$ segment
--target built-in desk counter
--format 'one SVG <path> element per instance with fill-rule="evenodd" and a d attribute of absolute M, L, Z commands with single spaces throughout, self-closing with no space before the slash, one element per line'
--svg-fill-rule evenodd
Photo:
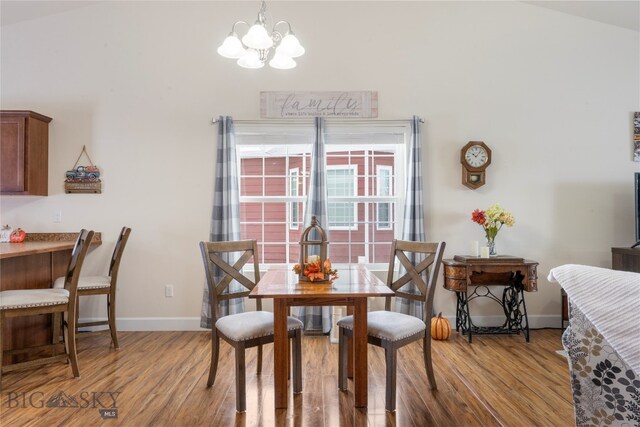
<path fill-rule="evenodd" d="M 29 233 L 24 243 L 0 243 L 0 290 L 31 289 L 38 289 L 49 288 L 55 278 L 66 275 L 71 252 L 75 243 L 78 233 Z M 7 319 L 3 333 L 3 346 L 5 350 L 35 346 L 50 343 L 52 338 L 51 320 L 49 316 L 42 315 Z M 96 246 L 101 244 L 101 233 L 95 233 L 90 246 Z"/>

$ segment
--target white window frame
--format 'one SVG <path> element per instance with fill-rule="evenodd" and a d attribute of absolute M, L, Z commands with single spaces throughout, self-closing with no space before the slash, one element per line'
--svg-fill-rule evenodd
<path fill-rule="evenodd" d="M 405 172 L 411 133 L 410 121 L 403 120 L 353 120 L 345 121 L 326 119 L 325 140 L 327 149 L 333 145 L 348 145 L 352 141 L 364 141 L 370 150 L 389 145 L 395 146 L 394 163 L 393 196 L 386 197 L 378 196 L 357 196 L 357 203 L 394 202 L 395 206 L 394 238 L 401 238 L 404 209 L 404 191 L 398 191 L 398 184 L 406 182 Z M 298 120 L 267 120 L 235 122 L 236 146 L 304 145 L 311 144 L 315 136 L 315 132 L 312 121 Z M 279 201 L 305 203 L 307 197 L 299 196 L 295 198 L 290 197 L 256 196 L 240 196 L 240 202 L 258 202 Z M 271 245 L 286 244 L 286 257 L 290 263 L 298 261 L 290 259 L 289 250 L 290 238 L 287 231 L 283 242 L 270 242 L 262 246 L 263 251 Z M 371 241 L 366 227 L 364 244 L 366 259 L 375 259 L 369 252 L 370 246 L 375 245 L 376 241 Z M 388 271 L 388 262 L 376 263 L 370 262 L 366 264 L 372 271 Z M 307 194 L 306 165 L 305 163 L 300 175 L 302 182 L 302 194 Z M 275 263 L 264 263 L 264 252 L 259 254 L 261 262 L 260 269 L 267 269 Z M 365 209 L 364 223 L 369 224 L 368 209 Z M 238 171 L 241 172 L 241 156 L 237 155 Z M 368 180 L 365 180 L 365 194 L 368 194 Z M 344 268 L 349 264 L 335 264 L 339 268 Z"/>
<path fill-rule="evenodd" d="M 290 168 L 289 171 L 288 181 L 289 189 L 289 197 L 299 197 L 300 170 L 297 166 L 296 168 Z M 298 230 L 302 221 L 300 217 L 299 210 L 299 202 L 292 201 L 288 202 L 289 206 L 289 230 Z M 294 211 L 295 213 L 296 220 L 294 223 Z M 295 177 L 295 185 L 293 185 L 293 180 Z"/>
<path fill-rule="evenodd" d="M 376 196 L 390 196 L 394 194 L 393 189 L 393 167 L 388 165 L 376 165 Z M 376 230 L 387 231 L 392 229 L 393 215 L 393 203 L 389 202 L 378 202 L 376 205 Z M 385 227 L 380 225 L 380 206 L 384 204 L 388 205 L 388 211 L 389 217 L 387 222 L 388 226 Z M 381 171 L 388 171 L 388 182 L 389 186 L 386 194 L 382 194 L 381 175 Z"/>
<path fill-rule="evenodd" d="M 354 179 L 353 195 L 347 196 L 333 196 L 328 195 L 328 199 L 327 203 L 352 203 L 349 201 L 334 201 L 337 197 L 344 198 L 358 198 L 358 164 L 341 164 L 339 165 L 327 165 L 325 170 L 349 170 L 353 171 L 353 181 Z M 340 226 L 330 225 L 329 230 L 344 231 L 358 231 L 358 201 L 353 201 L 353 226 Z"/>

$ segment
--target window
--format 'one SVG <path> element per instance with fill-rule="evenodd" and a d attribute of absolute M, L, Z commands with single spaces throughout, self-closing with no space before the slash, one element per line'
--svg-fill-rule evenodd
<path fill-rule="evenodd" d="M 358 182 L 357 169 L 357 165 L 328 165 L 326 170 L 327 190 L 329 200 L 339 198 L 353 198 L 358 195 L 356 193 Z M 353 202 L 328 202 L 329 230 L 357 230 L 358 226 L 358 213 L 357 204 Z"/>
<path fill-rule="evenodd" d="M 377 173 L 376 178 L 377 196 L 390 196 L 392 193 L 392 167 L 384 165 L 377 165 L 376 168 Z M 378 230 L 387 230 L 391 229 L 392 214 L 391 210 L 392 208 L 392 204 L 388 202 L 377 203 L 377 217 L 376 226 Z"/>
<path fill-rule="evenodd" d="M 404 181 L 405 145 L 409 138 L 410 128 L 406 122 L 384 122 L 333 123 L 327 119 L 325 139 L 326 172 L 328 196 L 329 225 L 322 224 L 329 232 L 329 254 L 334 264 L 365 263 L 372 267 L 386 268 L 392 241 L 402 228 L 402 188 L 398 188 Z M 315 131 L 312 123 L 265 122 L 252 124 L 236 123 L 236 140 L 240 178 L 241 238 L 258 240 L 259 259 L 262 264 L 298 263 L 300 235 L 305 225 L 303 219 L 310 177 L 311 151 Z"/>
<path fill-rule="evenodd" d="M 290 209 L 289 225 L 289 229 L 294 230 L 298 230 L 300 223 L 300 202 L 293 201 L 289 203 Z M 289 170 L 289 196 L 296 199 L 299 195 L 299 168 L 294 168 Z"/>

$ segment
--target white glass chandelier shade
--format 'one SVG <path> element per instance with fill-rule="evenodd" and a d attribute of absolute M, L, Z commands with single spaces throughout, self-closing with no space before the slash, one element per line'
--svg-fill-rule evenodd
<path fill-rule="evenodd" d="M 279 21 L 273 26 L 273 30 L 269 34 L 266 23 L 266 3 L 263 1 L 255 24 L 250 26 L 244 21 L 238 21 L 234 24 L 231 32 L 216 51 L 223 57 L 236 59 L 239 66 L 246 68 L 262 68 L 270 56 L 269 65 L 274 68 L 281 69 L 290 69 L 296 67 L 296 62 L 291 58 L 296 58 L 304 54 L 305 50 L 291 29 L 291 25 L 286 21 Z M 248 25 L 249 29 L 243 37 L 239 38 L 235 27 L 240 24 Z M 285 31 L 280 32 L 275 28 L 281 28 L 282 25 L 286 26 Z"/>
<path fill-rule="evenodd" d="M 269 61 L 269 65 L 273 68 L 280 69 L 291 69 L 296 67 L 296 62 L 289 56 L 284 55 L 280 53 L 276 50 L 274 57 Z"/>
<path fill-rule="evenodd" d="M 237 64 L 243 68 L 256 69 L 264 67 L 264 62 L 260 58 L 259 53 L 255 50 L 251 49 L 247 49 L 244 55 L 238 59 Z"/>
<path fill-rule="evenodd" d="M 234 33 L 225 38 L 224 42 L 218 47 L 217 51 L 221 56 L 232 59 L 236 59 L 241 57 L 245 54 L 246 50 L 243 46 L 239 38 Z"/>
<path fill-rule="evenodd" d="M 282 39 L 280 43 L 276 49 L 277 52 L 290 57 L 294 58 L 302 56 L 305 52 L 305 49 L 301 45 L 297 38 L 293 33 L 289 33 Z"/>
<path fill-rule="evenodd" d="M 272 47 L 274 42 L 264 26 L 259 23 L 256 23 L 251 27 L 247 33 L 242 39 L 242 43 L 246 46 L 250 48 L 257 49 L 268 49 Z"/>

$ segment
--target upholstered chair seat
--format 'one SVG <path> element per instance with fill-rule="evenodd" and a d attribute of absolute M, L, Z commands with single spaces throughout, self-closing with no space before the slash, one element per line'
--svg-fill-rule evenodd
<path fill-rule="evenodd" d="M 274 334 L 274 318 L 273 313 L 264 311 L 253 311 L 230 315 L 223 317 L 216 321 L 215 326 L 219 332 L 234 341 L 245 341 Z M 302 330 L 303 326 L 303 322 L 293 317 L 288 317 L 287 324 L 288 331 Z"/>
<path fill-rule="evenodd" d="M 89 289 L 96 289 L 109 288 L 111 285 L 111 276 L 82 276 L 79 280 L 78 286 L 78 290 Z M 58 277 L 54 282 L 54 288 L 58 289 L 63 288 L 64 284 L 64 277 Z"/>
<path fill-rule="evenodd" d="M 64 278 L 63 276 L 61 289 L 42 289 L 20 290 L 10 290 L 0 292 L 0 310 L 4 310 L 37 307 L 50 306 L 62 304 L 67 304 L 69 300 L 69 291 L 64 288 Z"/>
<path fill-rule="evenodd" d="M 426 329 L 426 325 L 422 319 L 390 311 L 374 311 L 368 313 L 368 335 L 384 340 L 393 342 L 404 339 L 419 333 Z M 341 319 L 337 322 L 337 326 L 353 331 L 353 316 L 348 316 Z"/>

